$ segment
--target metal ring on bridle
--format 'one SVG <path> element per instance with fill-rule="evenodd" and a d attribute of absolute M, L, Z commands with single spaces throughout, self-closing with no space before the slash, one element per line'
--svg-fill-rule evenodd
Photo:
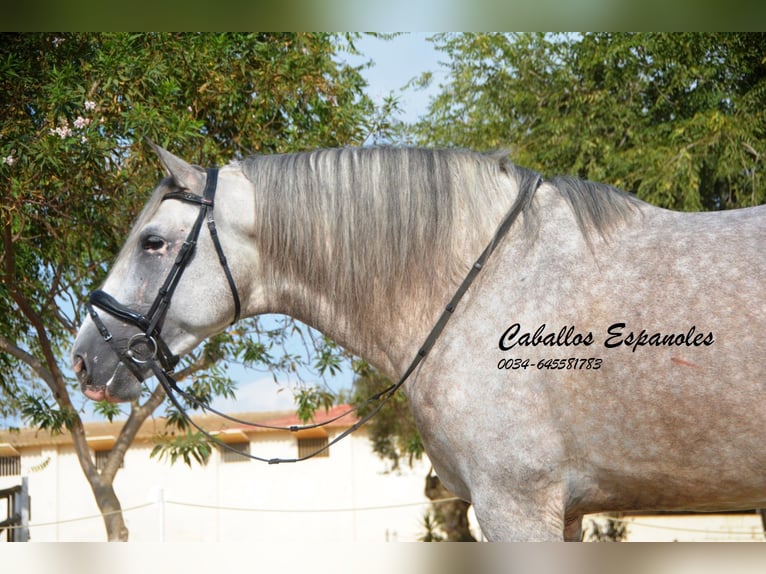
<path fill-rule="evenodd" d="M 138 333 L 133 335 L 128 342 L 126 354 L 133 362 L 140 364 L 145 364 L 157 357 L 158 347 L 157 343 L 155 339 L 143 333 Z M 145 342 L 149 346 L 150 354 L 136 352 L 137 346 Z"/>

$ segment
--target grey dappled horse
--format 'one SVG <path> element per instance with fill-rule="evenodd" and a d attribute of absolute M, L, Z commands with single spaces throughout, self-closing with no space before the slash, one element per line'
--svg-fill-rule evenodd
<path fill-rule="evenodd" d="M 73 362 L 84 391 L 91 399 L 135 400 L 160 340 L 171 357 L 188 352 L 236 318 L 235 298 L 243 316 L 281 312 L 306 322 L 369 361 L 394 380 L 402 376 L 479 254 L 491 243 L 493 250 L 423 361 L 403 386 L 429 457 L 443 482 L 463 499 L 471 501 L 484 534 L 491 540 L 542 540 L 579 539 L 583 513 L 659 509 L 715 510 L 756 508 L 766 505 L 766 359 L 763 351 L 766 340 L 766 206 L 712 213 L 679 213 L 656 208 L 605 185 L 568 178 L 545 180 L 495 154 L 391 148 L 342 149 L 250 158 L 219 169 L 214 214 L 220 249 L 204 229 L 170 298 L 157 306 L 158 293 L 201 210 L 201 195 L 213 176 L 157 147 L 168 177 L 158 186 L 135 225 L 102 288 L 101 312 L 85 320 L 74 346 Z M 133 315 L 154 323 L 156 337 L 147 337 Z M 504 217 L 509 231 L 494 236 Z M 185 193 L 196 201 L 170 201 Z"/>

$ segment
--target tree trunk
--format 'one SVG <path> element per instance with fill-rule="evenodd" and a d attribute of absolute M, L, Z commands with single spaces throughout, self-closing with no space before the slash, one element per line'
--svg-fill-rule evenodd
<path fill-rule="evenodd" d="M 120 503 L 113 488 L 113 483 L 107 484 L 91 484 L 96 501 L 103 518 L 107 534 L 108 541 L 113 542 L 124 542 L 128 541 L 129 532 L 125 524 Z"/>
<path fill-rule="evenodd" d="M 432 503 L 432 509 L 437 525 L 446 534 L 447 541 L 464 542 L 475 542 L 476 540 L 471 533 L 467 513 L 471 503 L 462 500 L 456 499 Z M 455 498 L 455 495 L 446 488 L 435 474 L 430 472 L 426 478 L 425 495 L 433 501 Z"/>
<path fill-rule="evenodd" d="M 158 385 L 148 400 L 142 405 L 133 402 L 130 415 L 123 426 L 103 468 L 100 472 L 96 467 L 87 442 L 82 421 L 79 416 L 75 416 L 70 429 L 75 450 L 82 469 L 91 489 L 104 521 L 108 541 L 127 541 L 129 536 L 122 512 L 121 505 L 113 487 L 114 479 L 121 465 L 127 450 L 134 439 L 141 425 L 163 400 L 165 396 L 164 390 Z"/>
<path fill-rule="evenodd" d="M 103 473 L 99 472 L 90 453 L 81 419 L 77 416 L 73 422 L 70 431 L 73 438 L 73 443 L 80 465 L 93 493 L 95 500 L 103 518 L 107 534 L 107 540 L 112 541 L 128 541 L 128 530 L 125 524 L 120 504 L 113 487 L 113 483 L 115 472 L 109 472 L 109 468 L 105 468 Z M 114 458 L 117 453 L 111 452 L 109 459 Z M 125 452 L 121 452 L 119 456 L 121 460 Z"/>

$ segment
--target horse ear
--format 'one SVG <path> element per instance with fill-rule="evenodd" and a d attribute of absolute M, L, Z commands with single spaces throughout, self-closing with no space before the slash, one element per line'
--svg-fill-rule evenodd
<path fill-rule="evenodd" d="M 147 139 L 147 142 L 157 154 L 168 176 L 172 177 L 176 184 L 180 187 L 186 189 L 193 190 L 204 185 L 205 175 L 203 171 L 180 158 L 151 141 Z"/>

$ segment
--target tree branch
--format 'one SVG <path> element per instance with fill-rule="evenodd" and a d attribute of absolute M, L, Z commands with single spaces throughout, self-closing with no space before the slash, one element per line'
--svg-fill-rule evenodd
<path fill-rule="evenodd" d="M 42 377 L 50 389 L 56 401 L 63 407 L 71 408 L 71 402 L 66 389 L 63 376 L 58 366 L 43 320 L 19 289 L 16 277 L 16 270 L 15 249 L 10 221 L 6 219 L 4 223 L 3 241 L 6 254 L 4 280 L 12 299 L 34 328 L 47 366 L 48 377 Z"/>
<path fill-rule="evenodd" d="M 0 349 L 28 365 L 49 387 L 55 386 L 55 379 L 45 363 L 33 355 L 19 347 L 0 333 Z"/>
<path fill-rule="evenodd" d="M 155 388 L 150 397 L 144 404 L 132 403 L 130 415 L 120 431 L 119 435 L 109 455 L 107 463 L 103 469 L 101 475 L 101 479 L 109 483 L 113 481 L 127 450 L 134 440 L 141 426 L 145 421 L 165 399 L 166 395 L 162 386 L 158 384 Z"/>

